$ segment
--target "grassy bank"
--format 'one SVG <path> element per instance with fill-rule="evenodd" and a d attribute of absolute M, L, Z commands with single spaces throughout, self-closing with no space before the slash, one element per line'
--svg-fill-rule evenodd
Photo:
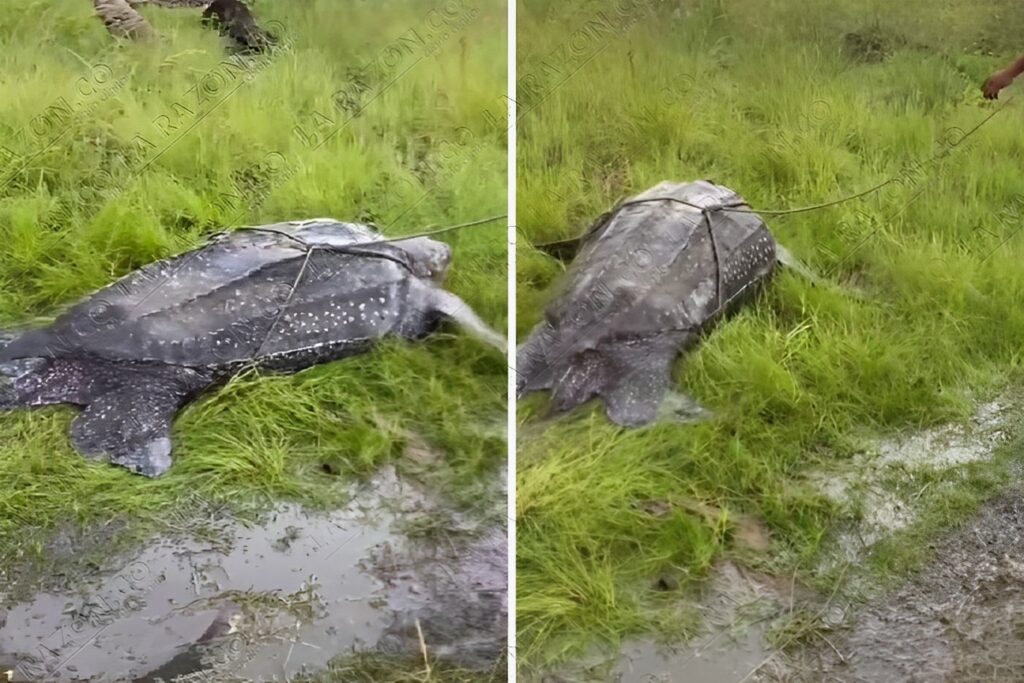
<path fill-rule="evenodd" d="M 533 666 L 582 652 L 588 644 L 646 631 L 673 636 L 693 625 L 679 601 L 718 557 L 739 555 L 763 568 L 799 573 L 810 582 L 830 580 L 814 574 L 832 530 L 850 520 L 805 480 L 812 470 L 843 468 L 868 437 L 964 418 L 976 400 L 1016 377 L 1024 331 L 1021 219 L 1024 215 L 1024 172 L 1019 164 L 1021 108 L 1012 104 L 967 139 L 962 137 L 995 109 L 978 91 L 983 78 L 1017 55 L 1024 15 L 1009 2 L 844 2 L 569 3 L 556 6 L 525 0 L 519 10 L 519 298 L 520 339 L 538 321 L 564 267 L 529 245 L 574 236 L 617 199 L 666 179 L 710 178 L 739 192 L 756 208 L 780 209 L 838 199 L 897 175 L 900 179 L 868 197 L 821 210 L 766 219 L 779 241 L 836 284 L 865 291 L 865 301 L 785 275 L 677 365 L 675 381 L 716 414 L 700 426 L 659 425 L 636 431 L 618 430 L 590 407 L 555 423 L 543 423 L 544 397 L 521 401 L 518 488 L 519 661 Z M 947 495 L 963 511 L 993 488 L 991 477 L 980 474 L 960 478 Z M 755 553 L 738 542 L 739 531 L 752 522 L 770 533 L 771 550 Z"/>
<path fill-rule="evenodd" d="M 344 7 L 328 0 L 299 3 L 256 2 L 258 20 L 283 38 L 282 50 L 259 62 L 230 59 L 219 36 L 199 26 L 199 10 L 143 8 L 159 37 L 151 42 L 123 43 L 113 40 L 86 2 L 11 0 L 0 18 L 3 100 L 0 104 L 3 179 L 0 189 L 0 327 L 15 328 L 54 315 L 61 307 L 145 263 L 193 247 L 226 227 L 323 216 L 376 222 L 388 236 L 406 234 L 505 212 L 504 7 L 492 2 L 447 3 L 412 0 Z M 393 344 L 350 361 L 320 366 L 295 376 L 245 376 L 186 410 L 175 425 L 176 463 L 167 476 L 151 482 L 114 467 L 86 462 L 71 450 L 66 432 L 74 411 L 60 408 L 0 415 L 0 549 L 0 570 L 46 556 L 46 538 L 54 529 L 124 522 L 128 532 L 108 536 L 99 551 L 106 558 L 116 543 L 158 529 L 168 513 L 187 514 L 191 493 L 241 506 L 287 498 L 328 506 L 342 500 L 352 481 L 411 447 L 439 453 L 432 471 L 455 497 L 504 459 L 504 360 L 478 343 L 448 329 L 421 344 Z M 505 318 L 504 235 L 501 222 L 444 236 L 454 249 L 448 285 L 499 330 Z M 38 578 L 19 572 L 7 580 Z"/>

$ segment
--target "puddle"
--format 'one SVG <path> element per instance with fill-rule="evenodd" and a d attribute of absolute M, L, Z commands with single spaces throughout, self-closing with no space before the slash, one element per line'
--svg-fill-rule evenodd
<path fill-rule="evenodd" d="M 237 520 L 223 520 L 213 540 L 165 539 L 150 544 L 112 573 L 72 593 L 40 593 L 0 615 L 0 659 L 25 680 L 70 681 L 154 681 L 203 672 L 204 680 L 284 680 L 301 673 L 321 670 L 337 655 L 370 648 L 419 654 L 420 640 L 406 637 L 409 623 L 418 624 L 432 655 L 452 657 L 462 666 L 493 666 L 505 642 L 505 538 L 503 530 L 478 535 L 471 520 L 411 538 L 401 532 L 410 522 L 434 517 L 435 503 L 387 470 L 366 491 L 355 494 L 352 506 L 327 514 L 312 514 L 294 505 L 283 505 L 259 525 L 248 526 Z M 445 519 L 458 519 L 449 509 Z"/>
<path fill-rule="evenodd" d="M 468 543 L 456 544 L 442 543 L 420 546 L 412 552 L 397 553 L 390 544 L 379 548 L 374 560 L 374 572 L 387 586 L 387 606 L 394 616 L 379 644 L 386 651 L 419 652 L 420 636 L 433 655 L 444 658 L 466 669 L 491 669 L 503 654 L 507 640 L 507 535 L 497 530 L 491 530 Z"/>
<path fill-rule="evenodd" d="M 717 565 L 704 588 L 700 606 L 702 635 L 684 645 L 671 648 L 653 648 L 649 642 L 639 649 L 645 670 L 627 673 L 630 668 L 637 669 L 637 658 L 620 663 L 623 683 L 678 683 L 733 683 L 747 679 L 770 658 L 771 649 L 766 642 L 767 628 L 796 600 L 804 596 L 804 590 L 796 585 L 762 573 L 746 569 L 732 562 L 726 561 Z M 672 668 L 664 669 L 662 662 L 670 664 Z"/>
<path fill-rule="evenodd" d="M 763 669 L 770 663 L 772 652 L 766 641 L 767 629 L 797 597 L 803 598 L 805 591 L 797 586 L 757 572 L 746 570 L 731 562 L 721 562 L 715 568 L 706 584 L 699 607 L 701 611 L 701 634 L 684 644 L 663 645 L 646 639 L 632 639 L 623 643 L 620 653 L 611 658 L 604 652 L 596 652 L 581 661 L 534 679 L 538 683 L 559 683 L 601 681 L 616 683 L 735 683 L 752 680 L 755 671 Z"/>
<path fill-rule="evenodd" d="M 859 612 L 850 627 L 829 634 L 830 646 L 820 642 L 788 659 L 787 681 L 870 683 L 1024 681 L 1024 501 L 1024 490 L 1016 490 L 987 505 L 974 520 L 937 545 L 934 562 L 894 591 L 876 599 Z"/>
<path fill-rule="evenodd" d="M 728 637 L 724 634 L 703 638 L 683 648 L 660 646 L 648 641 L 632 641 L 625 644 L 622 651 L 623 659 L 616 668 L 610 680 L 619 683 L 737 683 L 748 678 L 769 654 L 763 642 L 764 628 L 752 627 L 739 637 Z"/>

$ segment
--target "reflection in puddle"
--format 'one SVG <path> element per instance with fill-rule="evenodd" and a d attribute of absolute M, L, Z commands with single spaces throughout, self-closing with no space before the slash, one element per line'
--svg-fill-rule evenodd
<path fill-rule="evenodd" d="M 504 533 L 491 534 L 499 539 L 480 568 L 473 566 L 476 545 L 490 546 L 456 530 L 456 537 L 444 535 L 444 552 L 426 552 L 439 541 L 413 541 L 398 532 L 399 523 L 422 515 L 433 504 L 388 472 L 375 481 L 371 493 L 358 492 L 353 506 L 327 514 L 310 513 L 294 505 L 283 505 L 261 525 L 247 526 L 233 519 L 224 523 L 215 540 L 163 539 L 146 547 L 119 571 L 87 586 L 79 595 L 39 593 L 30 601 L 12 606 L 0 626 L 0 655 L 16 661 L 18 675 L 27 680 L 77 681 L 168 680 L 204 669 L 207 680 L 213 674 L 257 680 L 281 679 L 324 668 L 332 658 L 350 651 L 387 646 L 390 650 L 409 646 L 403 639 L 385 638 L 403 618 L 419 619 L 432 636 L 446 624 L 473 623 L 473 638 L 484 641 L 483 655 L 500 655 L 494 644 L 505 639 L 504 632 L 480 630 L 484 616 L 466 617 L 468 603 L 482 603 L 490 609 L 501 608 L 505 584 Z M 378 559 L 384 554 L 405 568 L 401 579 L 384 575 Z M 451 643 L 437 642 L 439 656 L 445 647 L 457 652 L 466 633 L 452 626 Z M 441 587 L 458 598 L 437 606 Z M 443 616 L 432 621 L 419 612 L 432 606 Z M 497 603 L 485 596 L 501 595 Z"/>

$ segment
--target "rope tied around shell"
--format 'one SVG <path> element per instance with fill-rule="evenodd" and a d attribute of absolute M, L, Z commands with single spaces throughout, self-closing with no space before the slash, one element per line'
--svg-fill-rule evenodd
<path fill-rule="evenodd" d="M 901 171 L 868 188 L 839 198 L 811 205 L 774 209 L 754 209 L 744 200 L 738 198 L 733 201 L 708 205 L 695 203 L 673 196 L 659 196 L 617 201 L 614 206 L 599 217 L 580 237 L 533 244 L 534 248 L 551 253 L 577 243 L 605 225 L 623 208 L 634 205 L 656 202 L 667 202 L 680 204 L 699 211 L 710 227 L 711 214 L 720 213 L 756 214 L 781 217 L 796 214 L 816 211 L 844 204 L 873 194 L 892 184 L 901 182 L 905 173 Z M 1011 96 L 990 112 L 974 126 L 965 132 L 957 128 L 949 129 L 961 132 L 955 142 L 929 156 L 917 168 L 924 167 L 945 159 L 958 146 L 974 135 L 997 115 L 1010 106 L 1013 99 Z"/>

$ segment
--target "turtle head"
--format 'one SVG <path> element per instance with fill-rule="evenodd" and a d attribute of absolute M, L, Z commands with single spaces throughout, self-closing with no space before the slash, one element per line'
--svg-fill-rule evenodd
<path fill-rule="evenodd" d="M 401 241 L 400 244 L 410 258 L 410 262 L 414 273 L 417 277 L 431 279 L 438 283 L 443 282 L 451 259 L 451 248 L 445 243 L 423 237 L 418 237 Z"/>

